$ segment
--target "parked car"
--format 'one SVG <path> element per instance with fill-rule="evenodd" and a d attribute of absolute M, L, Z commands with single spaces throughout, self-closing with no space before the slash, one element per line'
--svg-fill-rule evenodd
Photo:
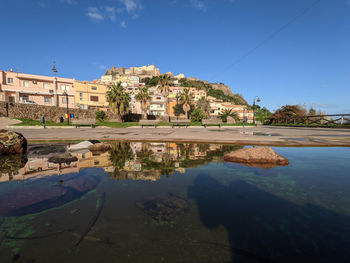
<path fill-rule="evenodd" d="M 33 101 L 28 100 L 24 100 L 23 103 L 26 104 L 38 104 Z"/>

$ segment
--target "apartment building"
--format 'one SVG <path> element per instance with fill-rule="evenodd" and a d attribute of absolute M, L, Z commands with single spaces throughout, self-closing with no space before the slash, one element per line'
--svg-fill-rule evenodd
<path fill-rule="evenodd" d="M 161 95 L 151 95 L 151 99 L 149 109 L 149 114 L 159 116 L 164 116 L 166 112 L 166 102 L 168 98 L 165 97 Z"/>
<path fill-rule="evenodd" d="M 85 81 L 75 81 L 75 102 L 77 106 L 78 107 L 84 109 L 94 108 L 99 109 L 105 109 L 108 107 L 108 103 L 106 99 L 106 93 L 109 87 L 105 84 L 99 84 L 91 82 Z"/>
<path fill-rule="evenodd" d="M 252 123 L 254 115 L 252 110 L 248 110 L 248 109 L 247 105 L 235 105 L 229 102 L 226 102 L 222 103 L 222 110 L 231 110 L 236 113 L 237 113 L 238 118 L 242 121 L 244 120 L 249 123 Z"/>
<path fill-rule="evenodd" d="M 10 71 L 0 71 L 0 100 L 16 103 L 21 103 L 34 104 L 48 106 L 66 107 L 67 105 L 71 108 L 75 108 L 75 98 L 74 100 L 75 92 L 75 80 L 66 78 L 43 76 L 39 75 L 27 74 Z"/>
<path fill-rule="evenodd" d="M 207 94 L 205 90 L 199 90 L 195 88 L 190 88 L 189 90 L 189 94 L 190 93 L 192 97 L 195 102 L 202 98 L 202 97 L 206 98 L 207 96 Z"/>

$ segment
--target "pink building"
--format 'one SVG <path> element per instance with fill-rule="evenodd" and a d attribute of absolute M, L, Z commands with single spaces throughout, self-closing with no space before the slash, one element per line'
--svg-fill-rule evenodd
<path fill-rule="evenodd" d="M 71 109 L 75 107 L 75 93 L 74 86 L 75 80 L 66 78 L 52 77 L 28 74 L 21 73 L 10 71 L 0 71 L 0 100 L 5 101 L 19 103 L 35 104 L 49 106 L 67 107 L 67 97 L 65 91 L 68 95 L 68 105 Z"/>

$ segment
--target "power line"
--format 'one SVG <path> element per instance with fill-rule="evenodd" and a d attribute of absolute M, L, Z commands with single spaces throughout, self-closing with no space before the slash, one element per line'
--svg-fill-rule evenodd
<path fill-rule="evenodd" d="M 316 0 L 309 6 L 296 16 L 285 24 L 281 26 L 278 30 L 275 31 L 266 38 L 244 54 L 236 60 L 231 64 L 219 72 L 215 75 L 212 77 L 214 78 L 226 71 L 232 67 L 238 64 L 244 59 L 253 53 L 268 42 L 275 37 L 293 23 L 306 14 L 320 2 L 322 0 Z"/>

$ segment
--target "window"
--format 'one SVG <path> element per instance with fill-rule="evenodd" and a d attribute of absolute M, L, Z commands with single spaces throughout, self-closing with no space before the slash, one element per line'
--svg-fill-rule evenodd
<path fill-rule="evenodd" d="M 8 84 L 13 84 L 14 81 L 13 78 L 8 78 Z"/>
<path fill-rule="evenodd" d="M 29 81 L 23 81 L 23 86 L 25 87 L 29 87 L 30 85 Z"/>
<path fill-rule="evenodd" d="M 97 90 L 97 87 L 93 86 L 92 85 L 91 90 Z"/>
<path fill-rule="evenodd" d="M 66 97 L 62 97 L 62 104 L 67 104 L 67 98 Z"/>
<path fill-rule="evenodd" d="M 49 97 L 45 96 L 44 99 L 44 103 L 52 103 L 52 97 Z"/>
<path fill-rule="evenodd" d="M 80 100 L 83 100 L 83 93 L 80 92 L 79 94 Z"/>
<path fill-rule="evenodd" d="M 51 84 L 49 83 L 45 83 L 44 81 L 43 86 L 45 89 L 51 89 Z"/>
<path fill-rule="evenodd" d="M 90 96 L 90 101 L 98 102 L 99 101 L 99 97 L 97 96 Z"/>
<path fill-rule="evenodd" d="M 25 95 L 22 96 L 22 101 L 25 102 L 23 101 L 28 101 L 29 100 L 29 96 Z"/>
<path fill-rule="evenodd" d="M 64 91 L 68 91 L 70 87 L 69 85 L 61 85 L 61 90 Z"/>

